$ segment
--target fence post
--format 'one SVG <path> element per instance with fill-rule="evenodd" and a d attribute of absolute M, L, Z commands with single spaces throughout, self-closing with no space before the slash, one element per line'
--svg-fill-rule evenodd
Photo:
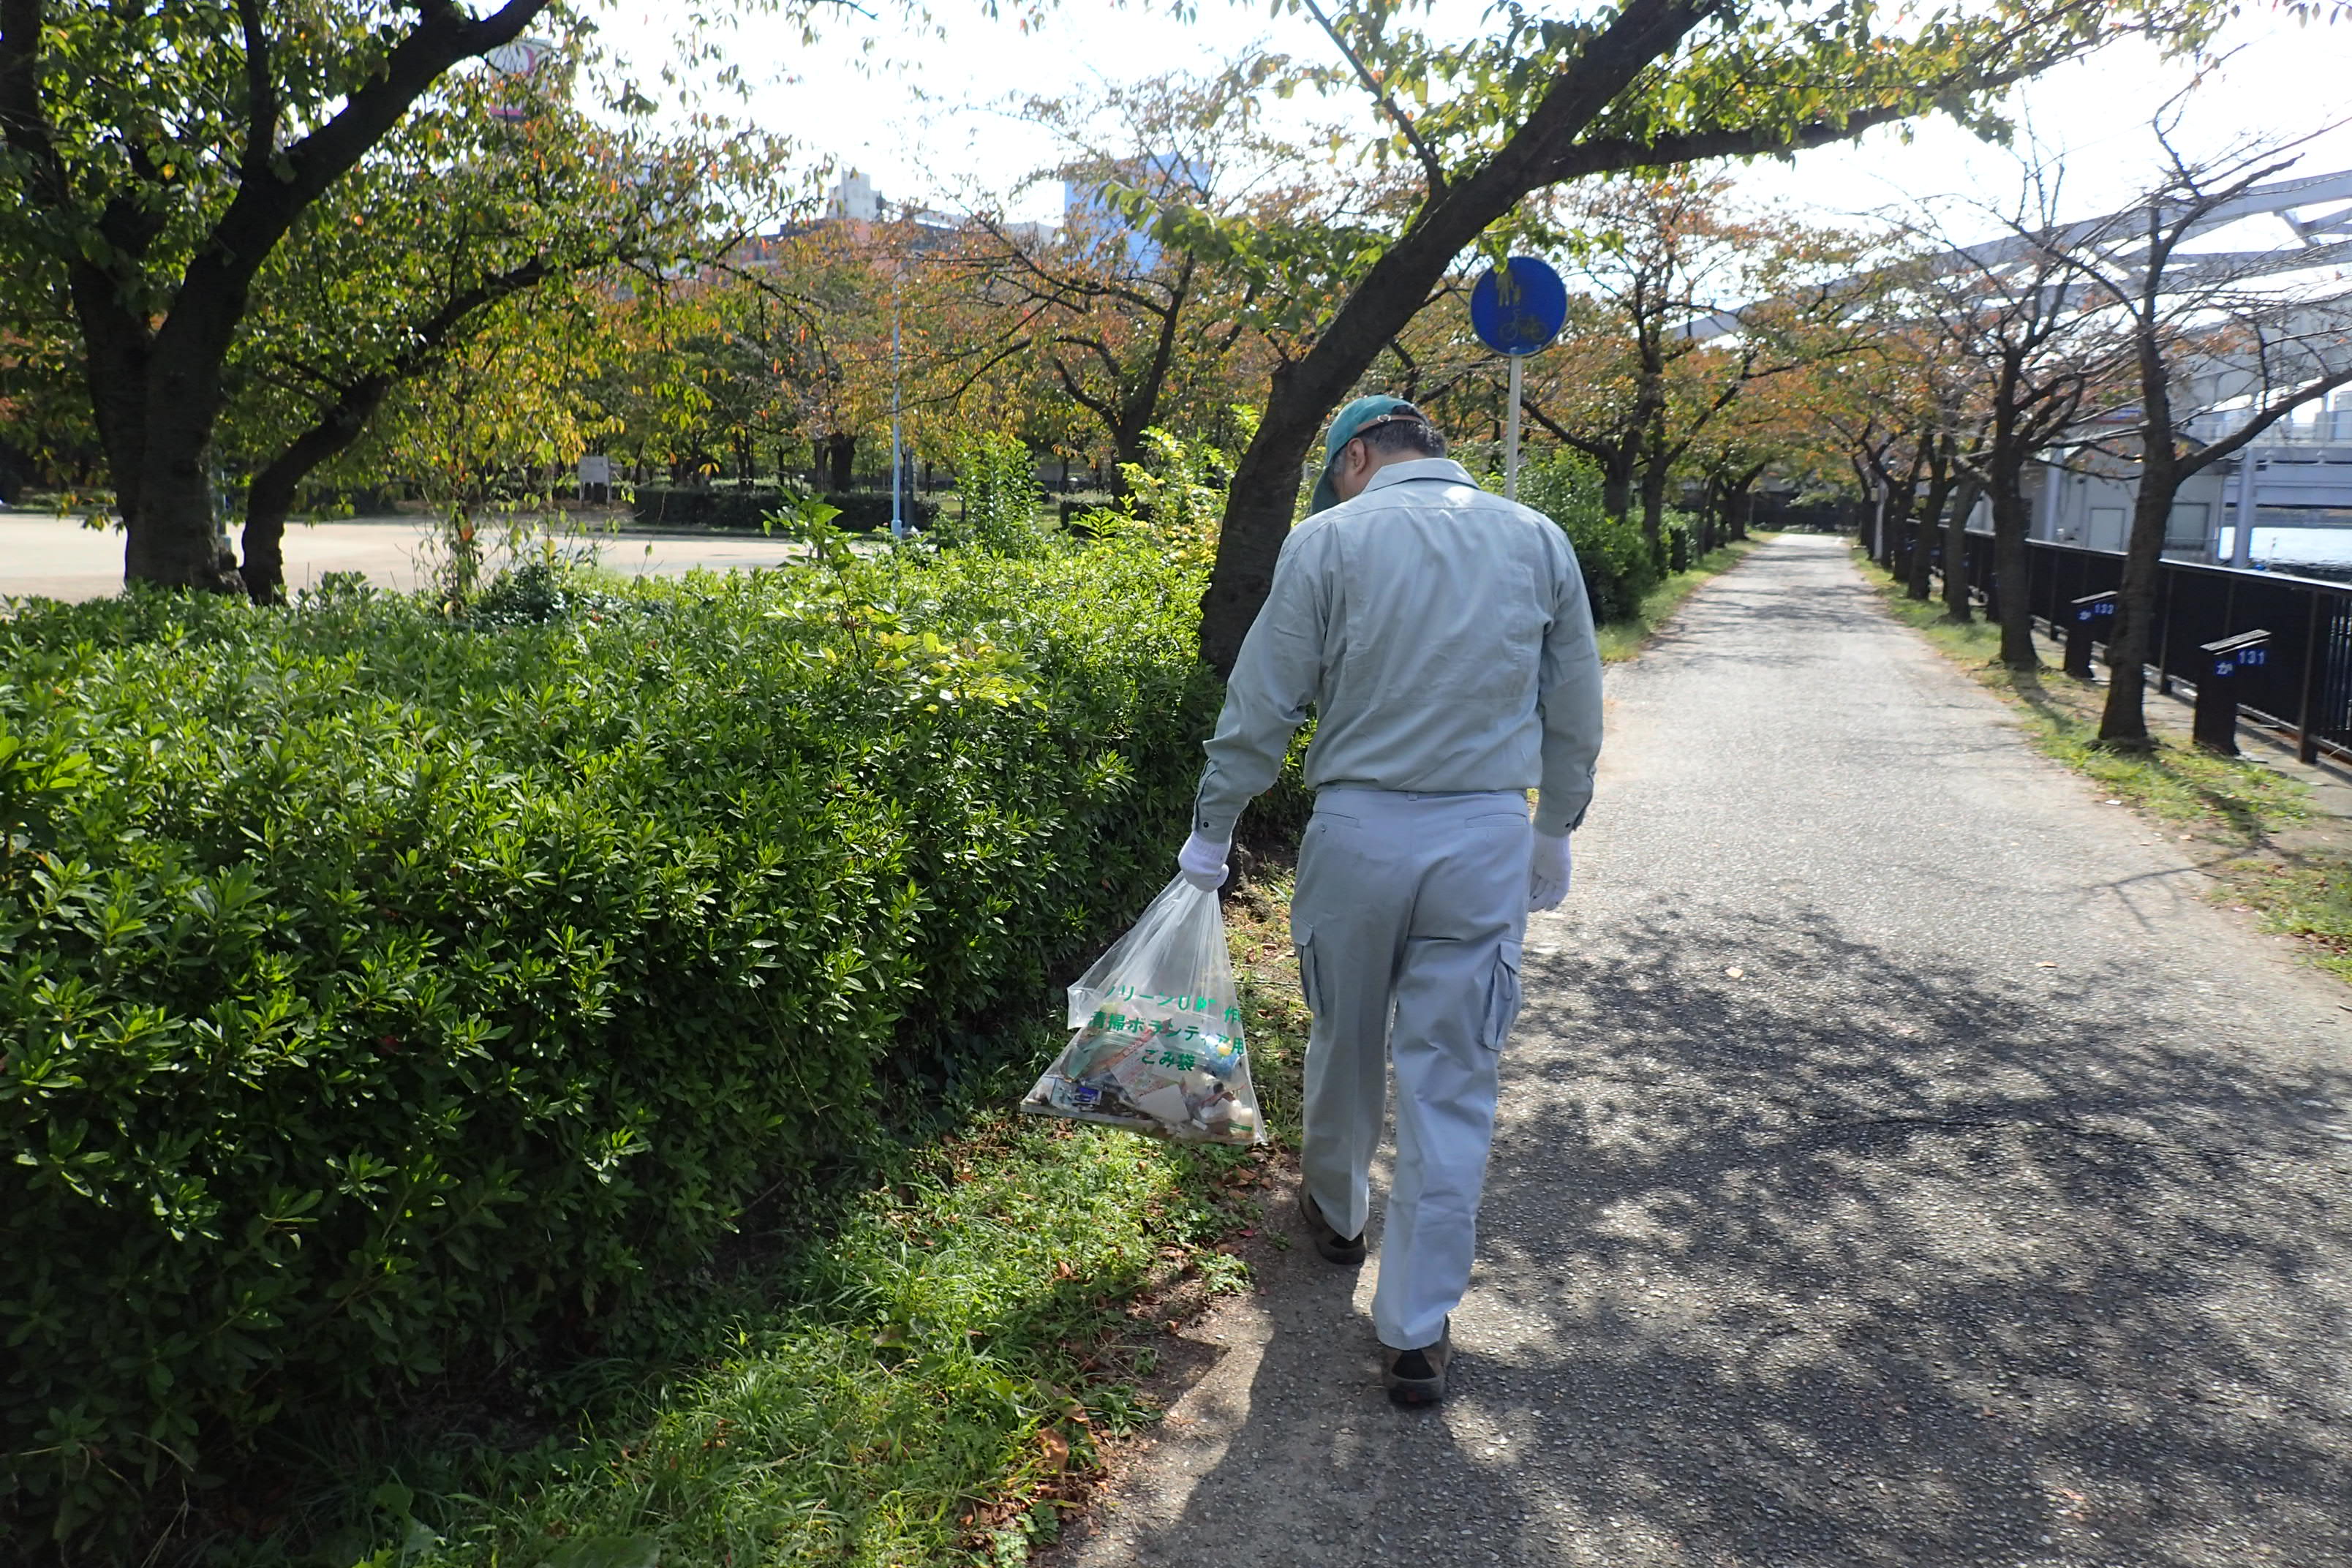
<path fill-rule="evenodd" d="M 2085 682 L 2095 679 L 2092 664 L 2093 643 L 2102 619 L 2107 622 L 2110 639 L 2118 595 L 2109 592 L 2075 597 L 2071 603 L 2071 617 L 2064 626 L 2064 674 Z"/>
<path fill-rule="evenodd" d="M 2239 755 L 2235 738 L 2238 707 L 2236 674 L 2241 668 L 2266 662 L 2270 632 L 2257 628 L 2200 646 L 2209 661 L 2200 679 L 2192 722 L 2193 738 L 2198 747 L 2224 755 Z"/>
<path fill-rule="evenodd" d="M 2312 724 L 2315 688 L 2322 661 L 2319 637 L 2321 605 L 2324 595 L 2315 590 L 2308 594 L 2309 605 L 2304 645 L 2297 721 L 2299 760 L 2307 765 L 2317 761 L 2317 745 Z"/>

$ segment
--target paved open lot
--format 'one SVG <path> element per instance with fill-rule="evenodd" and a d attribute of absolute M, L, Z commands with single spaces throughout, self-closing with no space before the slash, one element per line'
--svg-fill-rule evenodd
<path fill-rule="evenodd" d="M 33 513 L 0 511 L 0 595 L 36 595 L 77 601 L 117 593 L 122 582 L 122 535 L 84 528 L 79 521 Z M 416 518 L 387 518 L 289 526 L 285 542 L 288 584 L 298 591 L 328 572 L 361 572 L 381 586 L 406 589 L 418 583 L 417 557 L 425 525 Z M 790 544 L 768 538 L 630 534 L 591 535 L 604 565 L 635 574 L 679 574 L 698 565 L 718 569 L 775 565 L 793 552 Z"/>
<path fill-rule="evenodd" d="M 2352 990 L 2294 964 L 2292 949 L 2209 902 L 2187 850 L 2027 749 L 2001 704 L 1880 614 L 1835 541 L 1789 538 L 1703 592 L 1654 651 L 1611 674 L 1611 737 L 1569 904 L 1531 928 L 1529 1001 L 1511 1049 L 1476 1280 L 1456 1321 L 1457 1397 L 1432 1414 L 1393 1409 L 1379 1389 L 1368 1312 L 1371 1277 L 1332 1268 L 1299 1244 L 1192 1337 L 1206 1371 L 1063 1562 L 1070 1564 L 1767 1565 L 2064 1564 L 2334 1568 L 2352 1556 Z"/>

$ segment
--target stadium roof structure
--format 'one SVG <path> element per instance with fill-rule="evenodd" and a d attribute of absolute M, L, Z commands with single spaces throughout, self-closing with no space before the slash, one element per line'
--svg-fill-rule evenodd
<path fill-rule="evenodd" d="M 2293 239 L 2262 250 L 2181 251 L 2168 267 L 2168 277 L 2183 289 L 2218 281 L 2247 281 L 2352 262 L 2352 170 L 2284 179 L 2258 185 L 2218 205 L 2185 226 L 2179 239 L 2191 240 L 2252 218 L 2274 215 L 2285 225 Z M 2147 252 L 2147 207 L 2137 205 L 2103 216 L 2012 234 L 1977 245 L 1949 249 L 1901 264 L 1931 279 L 1971 272 L 1995 277 L 2042 257 L 2088 247 L 2101 250 L 2114 266 L 2126 271 Z M 1738 332 L 1748 314 L 1767 305 L 1787 302 L 1778 298 L 1703 315 L 1683 325 L 1680 335 L 1701 342 Z M 1863 293 L 1867 283 L 1889 269 L 1881 268 L 1823 284 L 1817 296 L 1832 299 L 1843 292 Z M 2176 221 L 2189 204 L 2175 202 L 2155 215 L 2158 224 Z"/>

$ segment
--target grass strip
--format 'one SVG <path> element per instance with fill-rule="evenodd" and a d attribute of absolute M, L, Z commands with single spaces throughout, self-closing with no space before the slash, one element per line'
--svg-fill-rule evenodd
<path fill-rule="evenodd" d="M 690 1281 L 647 1344 L 532 1378 L 460 1412 L 445 1405 L 404 1418 L 404 1432 L 310 1434 L 317 1450 L 287 1484 L 224 1511 L 183 1561 L 251 1568 L 733 1568 L 737 1564 L 921 1568 L 1024 1563 L 1093 1488 L 1103 1444 L 1158 1417 L 1146 1392 L 1161 1336 L 1250 1278 L 1234 1247 L 1263 1218 L 1251 1192 L 1295 1142 L 1306 1014 L 1289 973 L 1286 873 L 1274 868 L 1268 881 L 1234 896 L 1229 921 L 1255 1080 L 1274 1142 L 1257 1150 L 1191 1148 L 1006 1111 L 1060 1042 L 1039 1027 L 1031 1057 L 973 1091 L 975 1109 L 945 1135 L 881 1153 L 819 1237 L 773 1215 L 746 1249 L 768 1254 Z"/>
<path fill-rule="evenodd" d="M 1637 656 L 1656 631 L 1701 585 L 1736 565 L 1770 536 L 1761 535 L 1729 542 L 1696 559 L 1687 572 L 1673 575 L 1645 595 L 1634 617 L 1598 626 L 1596 632 L 1601 658 L 1608 663 L 1621 662 Z"/>
<path fill-rule="evenodd" d="M 2045 674 L 2011 672 L 1999 663 L 1999 627 L 1981 619 L 1958 624 L 1947 618 L 1940 603 L 1910 601 L 1901 582 L 1865 559 L 1862 568 L 1890 614 L 2011 704 L 2038 750 L 2095 781 L 2114 799 L 2180 831 L 2175 836 L 2217 850 L 2201 867 L 2218 880 L 2215 898 L 2262 914 L 2267 929 L 2302 939 L 2316 966 L 2352 982 L 2352 828 L 2315 810 L 2309 787 L 2248 757 L 2224 757 L 2160 735 L 2152 752 L 2126 753 L 2103 750 L 2095 743 L 2105 689 L 2076 681 L 2053 668 Z"/>

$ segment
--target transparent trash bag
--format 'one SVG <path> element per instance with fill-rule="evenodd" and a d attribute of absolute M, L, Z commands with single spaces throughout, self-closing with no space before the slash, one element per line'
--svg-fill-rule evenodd
<path fill-rule="evenodd" d="M 1217 895 L 1193 887 L 1180 876 L 1155 899 L 1134 927 L 1068 989 L 1070 1041 L 1022 1103 L 1023 1111 L 1096 1122 L 1179 1141 L 1245 1145 L 1264 1141 L 1263 1122 L 1250 1078 L 1238 1002 Z"/>

